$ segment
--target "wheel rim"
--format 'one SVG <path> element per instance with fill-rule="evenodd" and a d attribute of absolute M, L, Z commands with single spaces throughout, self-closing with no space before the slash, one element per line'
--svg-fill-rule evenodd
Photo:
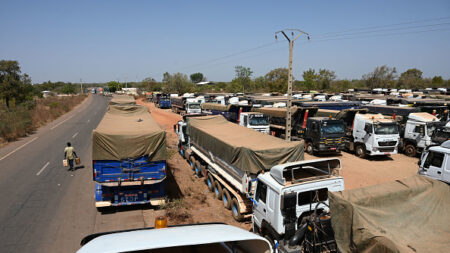
<path fill-rule="evenodd" d="M 195 172 L 198 176 L 199 172 L 199 168 L 198 170 L 197 166 L 193 167 L 195 168 Z"/>
<path fill-rule="evenodd" d="M 211 180 L 212 179 L 208 178 L 207 182 L 208 184 L 208 186 L 211 190 L 212 185 Z"/>
<path fill-rule="evenodd" d="M 215 195 L 218 196 L 219 194 L 218 188 L 216 185 L 214 188 Z"/>
<path fill-rule="evenodd" d="M 307 147 L 307 151 L 309 154 L 312 150 L 312 147 L 313 146 L 309 145 Z"/>
<path fill-rule="evenodd" d="M 225 206 L 228 206 L 228 200 L 226 194 L 223 194 L 223 201 Z"/>

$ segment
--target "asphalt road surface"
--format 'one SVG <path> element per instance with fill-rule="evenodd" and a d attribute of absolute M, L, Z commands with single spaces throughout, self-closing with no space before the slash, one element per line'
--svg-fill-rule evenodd
<path fill-rule="evenodd" d="M 73 252 L 77 250 L 82 237 L 96 231 L 96 224 L 102 223 L 94 206 L 94 185 L 91 172 L 91 133 L 103 117 L 109 100 L 101 95 L 91 95 L 80 105 L 70 112 L 44 127 L 40 129 L 34 134 L 0 149 L 0 252 Z M 63 152 L 66 142 L 71 142 L 82 161 L 81 166 L 75 172 L 70 172 L 62 166 Z"/>

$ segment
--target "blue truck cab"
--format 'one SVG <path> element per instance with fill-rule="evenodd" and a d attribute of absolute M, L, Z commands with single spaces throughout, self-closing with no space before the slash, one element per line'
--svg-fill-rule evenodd
<path fill-rule="evenodd" d="M 117 206 L 143 204 L 159 205 L 163 203 L 165 194 L 164 181 L 166 177 L 165 140 L 165 133 L 152 118 L 146 107 L 138 106 L 130 106 L 110 105 L 103 119 L 93 133 L 93 159 L 92 163 L 93 173 L 93 181 L 95 181 L 95 204 L 98 209 L 111 206 Z"/>

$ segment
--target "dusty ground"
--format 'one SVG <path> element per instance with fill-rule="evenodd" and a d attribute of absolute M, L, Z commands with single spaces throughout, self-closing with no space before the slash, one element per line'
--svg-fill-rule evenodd
<path fill-rule="evenodd" d="M 147 105 L 154 119 L 167 131 L 167 141 L 170 157 L 168 161 L 169 170 L 167 192 L 169 197 L 172 202 L 164 208 L 168 209 L 169 224 L 176 224 L 206 222 L 222 222 L 241 227 L 246 229 L 250 229 L 250 222 L 241 223 L 235 222 L 231 215 L 230 211 L 223 208 L 222 202 L 214 198 L 212 193 L 208 189 L 203 180 L 195 176 L 185 160 L 181 157 L 177 151 L 177 139 L 176 135 L 173 131 L 173 125 L 182 119 L 180 115 L 173 113 L 169 110 L 162 110 L 154 107 L 153 103 L 146 103 L 142 101 L 138 101 L 139 104 Z M 417 173 L 417 164 L 418 158 L 411 158 L 401 154 L 394 155 L 390 157 L 378 157 L 366 159 L 361 159 L 350 153 L 343 152 L 339 155 L 331 156 L 341 159 L 342 167 L 340 174 L 344 177 L 346 189 L 352 189 L 370 185 L 374 185 L 391 181 L 411 176 Z M 154 218 L 151 214 L 146 216 L 144 210 L 144 219 L 150 219 L 147 224 L 153 223 Z M 305 159 L 314 159 L 322 157 L 305 154 Z"/>

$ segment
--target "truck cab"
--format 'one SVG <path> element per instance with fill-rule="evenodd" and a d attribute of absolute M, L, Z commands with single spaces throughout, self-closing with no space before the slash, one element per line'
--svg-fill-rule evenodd
<path fill-rule="evenodd" d="M 412 113 L 408 115 L 408 119 L 406 123 L 405 128 L 403 142 L 403 148 L 406 155 L 414 157 L 416 155 L 417 151 L 421 151 L 428 146 L 432 144 L 432 136 L 434 131 L 443 125 L 443 122 L 440 122 L 438 118 L 428 113 L 422 112 L 418 113 Z"/>
<path fill-rule="evenodd" d="M 266 133 L 264 134 L 269 134 L 270 130 L 269 119 L 268 117 L 261 113 L 255 112 L 241 112 L 239 116 L 239 125 L 243 126 L 247 128 L 253 129 L 259 132 Z"/>
<path fill-rule="evenodd" d="M 388 155 L 397 154 L 397 148 L 399 141 L 399 128 L 397 123 L 393 119 L 387 118 L 380 114 L 355 114 L 354 121 L 354 125 L 352 133 L 354 140 L 353 144 L 357 155 L 362 158 L 368 155 L 372 156 L 379 155 Z"/>
<path fill-rule="evenodd" d="M 306 152 L 312 155 L 316 152 L 337 152 L 341 151 L 344 147 L 343 138 L 345 134 L 345 126 L 343 120 L 337 120 L 332 118 L 324 117 L 311 117 L 307 119 L 306 125 L 306 129 L 304 130 L 303 137 L 306 143 Z"/>
<path fill-rule="evenodd" d="M 339 159 L 318 159 L 284 164 L 275 166 L 267 173 L 259 174 L 256 183 L 256 191 L 254 196 L 252 221 L 253 225 L 253 230 L 274 243 L 278 242 L 280 252 L 287 252 L 288 245 L 290 243 L 289 252 L 300 252 L 304 245 L 299 239 L 300 230 L 303 230 L 307 220 L 311 215 L 326 213 L 329 211 L 328 199 L 328 192 L 340 191 L 344 190 L 344 179 L 339 176 L 339 172 L 341 164 Z M 327 226 L 331 231 L 331 222 Z M 327 239 L 333 240 L 332 237 Z"/>
<path fill-rule="evenodd" d="M 197 102 L 190 101 L 186 102 L 186 114 L 189 115 L 197 114 L 201 114 L 201 104 L 198 102 Z"/>
<path fill-rule="evenodd" d="M 450 184 L 450 140 L 447 140 L 439 146 L 433 146 L 425 150 L 422 154 L 421 158 L 419 162 L 419 167 L 418 174 L 434 179 L 446 182 L 446 183 Z"/>

